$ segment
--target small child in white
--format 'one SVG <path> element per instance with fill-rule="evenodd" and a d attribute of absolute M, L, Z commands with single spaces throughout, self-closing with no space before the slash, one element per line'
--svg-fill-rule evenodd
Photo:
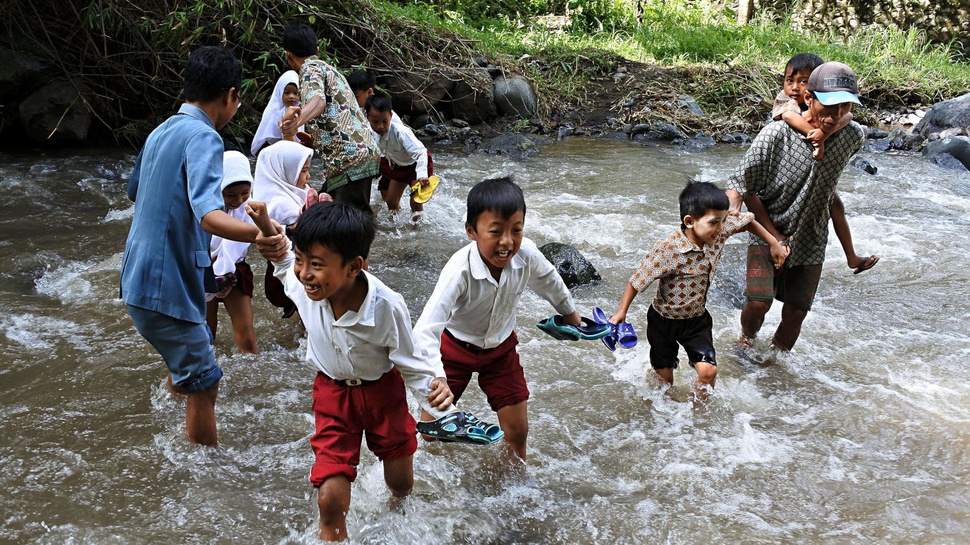
<path fill-rule="evenodd" d="M 378 135 L 378 145 L 383 155 L 380 166 L 381 179 L 378 185 L 378 189 L 389 210 L 401 210 L 400 201 L 406 188 L 419 184 L 426 186 L 430 184 L 429 177 L 433 175 L 434 166 L 430 153 L 410 128 L 403 124 L 392 121 L 392 103 L 390 97 L 382 93 L 375 93 L 366 98 L 365 111 L 372 130 Z M 415 220 L 423 210 L 423 204 L 415 200 L 415 191 L 411 192 L 410 207 Z"/>
<path fill-rule="evenodd" d="M 251 148 L 252 155 L 257 156 L 262 148 L 283 139 L 280 122 L 288 107 L 299 107 L 300 99 L 298 80 L 298 74 L 291 69 L 282 74 L 278 80 L 268 103 L 264 110 L 259 126 L 254 136 Z M 297 131 L 302 131 L 304 127 L 300 127 Z"/>
<path fill-rule="evenodd" d="M 210 254 L 219 292 L 206 295 L 206 320 L 214 338 L 217 332 L 219 302 L 223 303 L 230 318 L 236 344 L 242 353 L 258 354 L 253 320 L 252 298 L 254 285 L 252 269 L 245 260 L 250 246 L 249 242 L 236 242 L 213 234 L 210 244 Z M 253 223 L 244 209 L 250 198 L 253 180 L 249 159 L 239 151 L 225 151 L 223 158 L 222 194 L 227 212 L 231 217 L 247 223 Z"/>

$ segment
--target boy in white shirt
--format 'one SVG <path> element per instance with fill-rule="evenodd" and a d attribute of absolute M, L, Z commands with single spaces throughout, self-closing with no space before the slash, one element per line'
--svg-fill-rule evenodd
<path fill-rule="evenodd" d="M 313 389 L 313 410 L 317 429 L 309 441 L 316 457 L 309 480 L 317 488 L 321 539 L 331 541 L 347 540 L 346 517 L 350 504 L 351 484 L 356 477 L 362 438 L 366 436 L 368 448 L 383 462 L 385 480 L 396 502 L 410 493 L 413 483 L 412 457 L 417 447 L 416 424 L 409 411 L 404 384 L 410 386 L 424 410 L 440 418 L 460 419 L 459 425 L 470 421 L 485 425 L 470 415 L 457 411 L 440 362 L 427 361 L 415 355 L 409 312 L 402 297 L 362 268 L 376 232 L 371 216 L 346 203 L 324 202 L 310 206 L 300 218 L 293 234 L 294 249 L 276 261 L 275 275 L 283 282 L 286 295 L 295 302 L 307 332 L 307 362 L 317 371 Z M 261 207 L 249 212 L 263 231 L 267 229 L 260 215 L 266 211 Z"/>
<path fill-rule="evenodd" d="M 378 189 L 389 210 L 401 210 L 400 201 L 405 189 L 419 184 L 428 185 L 434 168 L 431 154 L 409 127 L 402 123 L 392 121 L 393 112 L 391 98 L 383 93 L 373 93 L 366 100 L 364 109 L 372 130 L 378 135 L 378 145 L 382 154 L 380 167 L 381 179 L 378 185 Z M 423 210 L 423 205 L 414 199 L 416 191 L 411 191 L 410 206 L 414 219 L 418 219 L 419 215 Z"/>
<path fill-rule="evenodd" d="M 516 350 L 515 309 L 520 295 L 527 286 L 543 297 L 562 315 L 564 324 L 582 325 L 570 293 L 555 268 L 539 251 L 534 242 L 523 236 L 526 207 L 522 190 L 507 177 L 482 181 L 471 189 L 467 198 L 466 233 L 473 242 L 456 252 L 444 267 L 434 290 L 415 326 L 414 334 L 419 354 L 430 364 L 437 366 L 442 361 L 455 402 L 460 398 L 475 371 L 492 410 L 497 412 L 499 425 L 505 434 L 506 455 L 510 461 L 525 461 L 528 429 L 527 406 L 529 392 Z M 431 417 L 422 412 L 422 421 Z"/>

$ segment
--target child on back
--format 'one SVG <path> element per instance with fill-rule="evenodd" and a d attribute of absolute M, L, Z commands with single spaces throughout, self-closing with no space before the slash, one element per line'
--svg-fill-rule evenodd
<path fill-rule="evenodd" d="M 660 282 L 647 316 L 647 336 L 650 346 L 650 363 L 660 380 L 667 385 L 673 384 L 673 371 L 678 365 L 678 343 L 685 348 L 689 364 L 699 373 L 692 389 L 696 399 L 705 399 L 715 384 L 717 366 L 712 335 L 712 319 L 706 308 L 708 289 L 714 277 L 724 244 L 731 235 L 741 231 L 750 231 L 767 242 L 776 268 L 781 268 L 789 249 L 780 243 L 755 220 L 752 213 L 729 215 L 729 200 L 725 192 L 708 182 L 691 182 L 681 193 L 679 198 L 681 226 L 666 238 L 656 242 L 650 252 L 646 254 L 627 284 L 616 310 L 609 321 L 616 324 L 625 322 L 628 310 L 636 295 L 656 280 Z"/>
<path fill-rule="evenodd" d="M 412 457 L 417 448 L 415 419 L 410 415 L 404 384 L 409 386 L 424 409 L 438 417 L 461 413 L 452 406 L 454 399 L 440 363 L 416 356 L 409 313 L 403 298 L 363 268 L 376 232 L 372 216 L 346 203 L 326 202 L 309 206 L 293 232 L 293 250 L 276 262 L 276 277 L 284 283 L 286 294 L 296 303 L 307 330 L 307 361 L 316 372 L 313 388 L 313 410 L 317 429 L 309 441 L 316 457 L 309 480 L 317 488 L 321 539 L 331 541 L 347 540 L 346 518 L 351 498 L 351 485 L 357 475 L 362 437 L 366 436 L 368 448 L 383 462 L 385 481 L 396 501 L 410 493 L 413 483 Z M 252 212 L 259 225 L 259 211 Z"/>
<path fill-rule="evenodd" d="M 241 352 L 254 354 L 258 353 L 253 322 L 252 295 L 254 286 L 252 269 L 245 260 L 250 244 L 246 242 L 238 242 L 212 235 L 210 250 L 218 292 L 206 294 L 206 320 L 214 338 L 217 334 L 219 302 L 223 303 L 230 318 L 236 344 Z M 237 151 L 225 151 L 223 158 L 223 178 L 221 186 L 226 211 L 231 217 L 247 223 L 253 223 L 244 209 L 250 197 L 253 180 L 248 157 Z"/>
<path fill-rule="evenodd" d="M 401 123 L 392 122 L 392 103 L 390 97 L 381 92 L 368 97 L 365 104 L 365 111 L 372 130 L 378 135 L 378 144 L 382 154 L 380 165 L 381 178 L 378 185 L 378 189 L 389 210 L 401 210 L 400 201 L 405 190 L 414 186 L 415 190 L 411 191 L 410 207 L 414 220 L 423 210 L 423 204 L 415 201 L 417 183 L 424 186 L 430 185 L 429 177 L 433 174 L 433 162 L 430 153 L 409 127 Z"/>
<path fill-rule="evenodd" d="M 251 148 L 252 155 L 257 156 L 264 147 L 283 139 L 280 122 L 288 107 L 298 107 L 300 102 L 298 75 L 294 70 L 288 70 L 282 74 L 276 83 L 269 101 L 265 108 L 258 128 L 254 136 Z M 299 127 L 297 131 L 302 131 L 304 127 Z"/>
<path fill-rule="evenodd" d="M 828 138 L 827 134 L 812 125 L 807 112 L 808 107 L 805 98 L 808 91 L 808 81 L 814 69 L 825 63 L 819 56 L 807 53 L 800 53 L 793 56 L 786 65 L 784 78 L 783 89 L 774 100 L 772 115 L 774 121 L 782 120 L 795 130 L 805 135 L 806 140 L 810 141 L 813 147 L 813 157 L 820 160 L 824 154 L 824 141 Z M 858 274 L 874 266 L 879 260 L 878 256 L 858 256 L 855 251 L 843 204 L 839 196 L 835 193 L 830 211 L 833 227 L 846 255 L 847 265 L 854 270 L 854 274 Z M 853 119 L 852 112 L 847 112 L 838 122 L 833 134 L 846 127 Z"/>
<path fill-rule="evenodd" d="M 442 362 L 456 401 L 460 398 L 474 373 L 478 372 L 478 380 L 492 410 L 497 412 L 500 427 L 505 434 L 506 457 L 510 460 L 525 461 L 528 430 L 527 401 L 530 395 L 515 347 L 518 343 L 515 331 L 516 305 L 523 290 L 528 287 L 546 299 L 569 325 L 582 325 L 570 293 L 555 268 L 539 251 L 534 243 L 523 236 L 526 207 L 522 190 L 509 178 L 484 180 L 473 187 L 467 197 L 466 233 L 472 242 L 454 254 L 443 268 L 433 292 L 415 326 L 414 333 L 419 352 L 425 360 L 434 365 Z M 422 421 L 430 417 L 422 412 Z"/>
<path fill-rule="evenodd" d="M 800 53 L 793 56 L 786 64 L 783 83 L 783 88 L 775 98 L 772 113 L 772 120 L 783 120 L 793 128 L 805 135 L 805 139 L 811 142 L 814 148 L 813 155 L 817 160 L 824 156 L 824 142 L 827 138 L 826 134 L 811 125 L 804 117 L 808 107 L 805 100 L 809 78 L 814 69 L 824 63 L 822 59 L 814 54 Z M 835 132 L 847 126 L 853 117 L 849 111 L 838 122 Z"/>

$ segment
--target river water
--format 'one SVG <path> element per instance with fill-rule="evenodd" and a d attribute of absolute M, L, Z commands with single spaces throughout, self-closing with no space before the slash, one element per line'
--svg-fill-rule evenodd
<path fill-rule="evenodd" d="M 504 479 L 493 447 L 421 444 L 415 458 L 416 490 L 401 512 L 389 510 L 380 465 L 365 449 L 348 521 L 353 542 L 393 544 L 904 543 L 958 543 L 970 536 L 970 408 L 968 319 L 970 174 L 942 170 L 918 157 L 862 152 L 880 170 L 874 176 L 849 168 L 839 184 L 860 256 L 876 252 L 883 260 L 872 270 L 853 276 L 832 234 L 816 305 L 793 352 L 779 356 L 759 344 L 751 358 L 736 353 L 743 273 L 742 236 L 727 246 L 710 300 L 720 372 L 715 396 L 702 408 L 679 400 L 694 376 L 682 357 L 672 393 L 648 385 L 647 344 L 611 353 L 598 342 L 560 343 L 533 326 L 554 311 L 529 291 L 518 308 L 520 351 L 532 393 L 529 474 L 523 479 Z M 114 151 L 0 155 L 0 462 L 0 543 L 313 543 L 317 517 L 314 491 L 305 481 L 312 458 L 309 447 L 311 370 L 302 363 L 301 329 L 260 297 L 263 266 L 254 251 L 250 258 L 257 272 L 256 325 L 261 355 L 239 355 L 224 312 L 215 344 L 225 377 L 217 406 L 220 447 L 201 449 L 185 440 L 184 403 L 166 393 L 164 364 L 134 330 L 117 295 L 120 258 L 133 210 L 123 191 L 134 156 Z M 443 182 L 420 229 L 411 228 L 406 218 L 382 213 L 370 270 L 404 295 L 416 320 L 448 256 L 464 243 L 464 197 L 471 185 L 487 176 L 511 172 L 524 189 L 528 204 L 526 234 L 538 243 L 565 242 L 581 250 L 604 276 L 602 284 L 573 291 L 585 315 L 596 305 L 612 311 L 631 272 L 650 245 L 677 225 L 676 195 L 689 177 L 722 183 L 744 150 L 727 146 L 696 152 L 611 141 L 571 140 L 544 147 L 538 157 L 521 161 L 433 149 Z M 650 291 L 637 298 L 628 317 L 643 337 Z M 470 387 L 462 406 L 489 415 L 481 391 Z M 780 319 L 777 305 L 765 321 L 769 335 Z"/>

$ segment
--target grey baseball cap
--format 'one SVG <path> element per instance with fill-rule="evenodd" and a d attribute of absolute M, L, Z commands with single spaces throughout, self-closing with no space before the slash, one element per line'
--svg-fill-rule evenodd
<path fill-rule="evenodd" d="M 814 69 L 808 81 L 808 88 L 823 105 L 828 106 L 849 102 L 861 104 L 858 95 L 857 79 L 853 71 L 847 65 L 837 62 L 827 62 Z"/>

